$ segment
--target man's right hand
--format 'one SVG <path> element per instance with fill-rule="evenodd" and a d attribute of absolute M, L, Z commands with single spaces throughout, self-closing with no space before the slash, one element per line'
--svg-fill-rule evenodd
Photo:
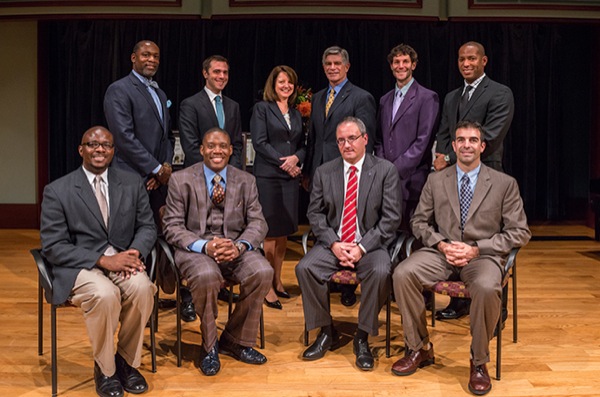
<path fill-rule="evenodd" d="M 357 247 L 356 243 L 334 242 L 331 246 L 331 250 L 334 255 L 338 258 L 341 266 L 345 267 L 354 268 L 354 264 L 361 258 L 352 254 L 353 249 Z"/>
<path fill-rule="evenodd" d="M 436 153 L 435 155 L 435 159 L 433 165 L 433 166 L 436 171 L 439 171 L 445 168 L 449 165 L 444 158 L 445 156 L 444 154 L 440 153 Z"/>
<path fill-rule="evenodd" d="M 109 271 L 125 274 L 128 276 L 132 274 L 134 275 L 138 272 L 142 272 L 145 271 L 145 266 L 140 257 L 140 252 L 134 249 L 130 249 L 111 256 L 102 255 L 98 260 L 96 264 L 100 267 Z"/>

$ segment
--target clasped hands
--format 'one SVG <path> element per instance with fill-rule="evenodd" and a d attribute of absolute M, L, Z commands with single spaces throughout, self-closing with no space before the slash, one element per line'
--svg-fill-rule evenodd
<path fill-rule="evenodd" d="M 114 255 L 109 256 L 103 255 L 98 259 L 97 264 L 100 267 L 109 271 L 117 273 L 122 279 L 128 279 L 133 275 L 135 275 L 139 272 L 143 272 L 146 268 L 143 262 L 140 258 L 140 252 L 135 249 L 128 249 L 128 250 L 120 252 Z"/>
<path fill-rule="evenodd" d="M 279 160 L 284 161 L 284 163 L 280 165 L 280 169 L 281 169 L 286 172 L 293 178 L 297 177 L 301 173 L 301 169 L 296 165 L 299 161 L 298 157 L 296 155 L 292 155 L 290 156 L 281 157 Z"/>
<path fill-rule="evenodd" d="M 216 237 L 206 243 L 205 248 L 206 255 L 210 256 L 212 258 L 218 263 L 224 263 L 232 261 L 239 257 L 240 253 L 238 249 L 235 245 L 233 240 L 225 238 Z"/>
<path fill-rule="evenodd" d="M 331 246 L 331 250 L 334 255 L 338 258 L 339 262 L 342 267 L 346 267 L 354 269 L 356 264 L 363 256 L 363 252 L 356 242 L 349 243 L 345 242 L 334 242 Z"/>
<path fill-rule="evenodd" d="M 479 247 L 470 245 L 463 242 L 457 242 L 455 241 L 447 243 L 448 242 L 441 241 L 438 245 L 438 250 L 445 255 L 447 262 L 454 266 L 461 267 L 466 265 L 473 259 L 479 256 Z"/>

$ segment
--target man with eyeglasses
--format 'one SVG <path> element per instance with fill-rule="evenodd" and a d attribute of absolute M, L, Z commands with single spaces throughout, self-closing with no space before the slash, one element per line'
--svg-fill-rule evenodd
<path fill-rule="evenodd" d="M 156 230 L 144 185 L 138 175 L 109 166 L 114 156 L 113 136 L 106 128 L 95 126 L 85 132 L 78 150 L 83 160 L 82 167 L 46 186 L 42 204 L 40 234 L 43 254 L 53 266 L 53 304 L 62 304 L 68 301 L 82 309 L 95 361 L 94 376 L 97 395 L 104 397 L 121 397 L 125 391 L 136 394 L 145 392 L 148 387 L 144 378 L 136 368 L 140 365 L 145 326 L 152 312 L 156 288 L 145 272 L 144 260 L 151 250 L 156 239 Z M 116 329 L 119 329 L 117 347 L 114 343 Z"/>
<path fill-rule="evenodd" d="M 394 238 L 401 221 L 401 191 L 398 173 L 392 163 L 367 153 L 368 138 L 366 126 L 359 118 L 347 117 L 338 124 L 336 132 L 336 142 L 342 157 L 321 165 L 315 172 L 308 213 L 310 224 L 317 240 L 314 247 L 305 255 L 296 267 L 296 273 L 302 293 L 305 322 L 308 330 L 321 327 L 316 341 L 303 352 L 303 360 L 316 360 L 322 358 L 328 350 L 332 350 L 339 346 L 339 337 L 333 325 L 328 303 L 328 281 L 335 272 L 344 269 L 356 270 L 361 285 L 361 302 L 358 315 L 358 325 L 353 344 L 357 368 L 367 371 L 374 369 L 374 359 L 368 344 L 368 335 L 378 335 L 379 322 L 378 315 L 388 295 L 390 286 L 391 260 L 387 248 Z"/>

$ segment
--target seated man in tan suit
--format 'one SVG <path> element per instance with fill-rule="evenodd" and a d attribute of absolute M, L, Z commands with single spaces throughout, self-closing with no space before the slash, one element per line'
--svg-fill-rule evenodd
<path fill-rule="evenodd" d="M 411 221 L 412 232 L 425 245 L 397 266 L 393 275 L 394 292 L 401 315 L 405 341 L 405 356 L 392 365 L 392 372 L 398 376 L 412 375 L 417 369 L 434 363 L 434 355 L 426 324 L 425 305 L 422 294 L 423 289 L 432 287 L 436 282 L 458 277 L 465 283 L 472 297 L 470 309 L 471 346 L 469 391 L 477 395 L 483 395 L 491 391 L 491 382 L 485 365 L 489 360 L 489 342 L 493 336 L 500 314 L 502 287 L 503 267 L 511 248 L 526 245 L 531 236 L 516 180 L 481 163 L 480 157 L 486 146 L 481 125 L 476 122 L 462 121 L 457 124 L 455 138 L 452 145 L 457 157 L 457 165 L 430 175 L 423 189 L 417 209 Z"/>
<path fill-rule="evenodd" d="M 42 205 L 40 234 L 43 254 L 53 266 L 53 304 L 61 304 L 68 300 L 82 309 L 95 361 L 94 375 L 97 393 L 102 397 L 123 397 L 123 390 L 137 394 L 147 391 L 147 382 L 136 368 L 140 365 L 145 326 L 152 312 L 156 288 L 145 273 L 142 259 L 148 255 L 156 241 L 156 230 L 145 187 L 138 175 L 109 166 L 114 156 L 113 135 L 104 127 L 91 127 L 83 136 L 78 149 L 83 161 L 82 167 L 46 186 Z M 116 352 L 114 340 L 120 322 Z"/>
<path fill-rule="evenodd" d="M 170 180 L 166 208 L 163 220 L 165 238 L 175 249 L 175 261 L 182 275 L 188 282 L 196 311 L 200 318 L 204 349 L 200 362 L 200 369 L 207 376 L 215 375 L 220 369 L 219 351 L 248 364 L 263 364 L 267 361 L 266 357 L 254 349 L 263 301 L 270 287 L 273 276 L 273 269 L 257 249 L 266 236 L 267 227 L 259 201 L 255 179 L 252 175 L 227 165 L 233 150 L 228 133 L 217 127 L 208 130 L 204 135 L 200 150 L 204 161 L 173 174 Z M 240 285 L 240 299 L 218 342 L 216 322 L 217 314 L 217 295 L 224 279 Z"/>

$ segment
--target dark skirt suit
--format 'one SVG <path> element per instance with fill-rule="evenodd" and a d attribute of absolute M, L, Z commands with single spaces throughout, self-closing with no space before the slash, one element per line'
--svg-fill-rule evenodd
<path fill-rule="evenodd" d="M 291 129 L 288 125 L 276 102 L 261 101 L 255 105 L 250 123 L 250 128 L 253 146 L 256 153 L 253 169 L 254 176 L 256 177 L 260 203 L 269 228 L 267 237 L 278 237 L 290 235 L 297 231 L 298 223 L 299 179 L 291 177 L 288 173 L 279 168 L 283 163 L 281 157 L 296 155 L 299 160 L 298 166 L 303 162 L 305 155 L 305 142 L 301 116 L 298 110 L 291 108 L 289 110 Z"/>

